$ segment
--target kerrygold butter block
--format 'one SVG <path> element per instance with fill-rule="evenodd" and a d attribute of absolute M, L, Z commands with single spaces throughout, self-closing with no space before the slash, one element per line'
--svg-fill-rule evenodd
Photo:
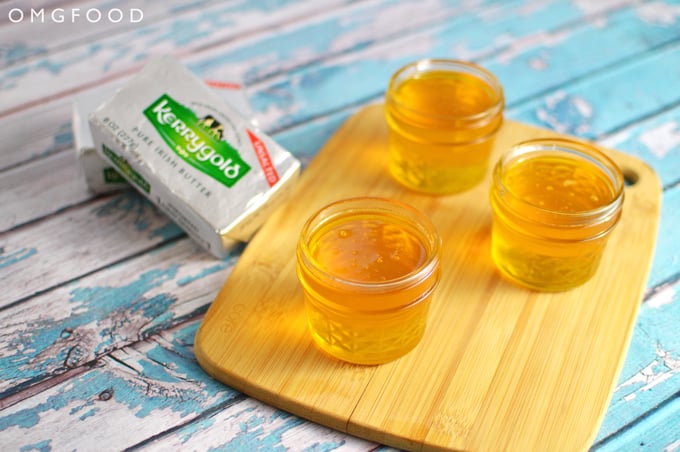
<path fill-rule="evenodd" d="M 106 161 L 101 158 L 95 149 L 88 121 L 89 114 L 115 94 L 116 90 L 113 86 L 107 86 L 85 92 L 74 97 L 73 102 L 73 117 L 72 124 L 76 154 L 80 167 L 81 172 L 88 187 L 94 193 L 107 193 L 129 187 L 127 181 Z M 246 95 L 238 77 L 228 74 L 224 74 L 224 81 L 204 80 L 205 83 L 213 89 L 216 94 L 223 98 L 226 102 L 254 124 L 256 123 Z"/>
<path fill-rule="evenodd" d="M 247 242 L 276 206 L 288 196 L 299 174 L 300 162 L 239 113 L 184 67 L 169 56 L 154 58 L 126 85 L 90 115 L 89 122 L 97 152 L 203 247 L 217 257 L 223 257 L 235 242 Z"/>

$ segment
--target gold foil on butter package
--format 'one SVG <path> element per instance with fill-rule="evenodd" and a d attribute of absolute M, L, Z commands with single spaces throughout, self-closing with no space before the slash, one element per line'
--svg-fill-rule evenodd
<path fill-rule="evenodd" d="M 95 110 L 89 119 L 97 152 L 110 163 L 134 186 L 184 229 L 190 237 L 215 256 L 222 257 L 227 254 L 235 242 L 246 242 L 271 213 L 289 194 L 301 171 L 299 161 L 245 118 L 184 67 L 169 56 L 154 59 L 110 100 Z"/>

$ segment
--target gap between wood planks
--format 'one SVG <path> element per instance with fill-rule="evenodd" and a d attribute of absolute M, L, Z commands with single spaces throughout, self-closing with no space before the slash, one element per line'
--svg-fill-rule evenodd
<path fill-rule="evenodd" d="M 55 375 L 50 378 L 42 380 L 36 383 L 25 382 L 26 387 L 8 395 L 0 398 L 0 411 L 12 406 L 26 399 L 30 398 L 64 382 L 80 375 L 95 367 L 100 358 L 96 360 L 86 363 L 78 367 Z M 21 383 L 19 387 L 24 386 Z"/>

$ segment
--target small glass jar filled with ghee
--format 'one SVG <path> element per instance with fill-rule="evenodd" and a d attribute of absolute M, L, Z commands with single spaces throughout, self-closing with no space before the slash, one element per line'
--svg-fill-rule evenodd
<path fill-rule="evenodd" d="M 392 76 L 385 97 L 385 113 L 389 131 L 389 169 L 394 178 L 403 185 L 414 190 L 431 194 L 450 194 L 464 191 L 476 185 L 485 176 L 494 138 L 503 122 L 504 98 L 502 86 L 492 73 L 472 63 L 442 59 L 425 59 L 404 66 Z"/>
<path fill-rule="evenodd" d="M 413 349 L 420 341 L 426 329 L 428 308 L 440 275 L 441 240 L 434 226 L 422 213 L 403 203 L 382 198 L 362 197 L 343 200 L 330 204 L 311 217 L 302 229 L 297 249 L 297 274 L 303 288 L 309 329 L 314 340 L 320 348 L 336 358 L 358 364 L 380 364 L 396 359 Z"/>
<path fill-rule="evenodd" d="M 620 217 L 624 196 L 624 177 L 618 166 L 596 147 L 572 140 L 551 138 L 526 141 L 515 146 L 499 160 L 494 170 L 490 199 L 493 212 L 492 241 L 492 257 L 499 271 L 510 280 L 523 286 L 544 291 L 562 291 L 581 285 L 590 279 L 596 272 L 609 234 L 615 227 Z"/>

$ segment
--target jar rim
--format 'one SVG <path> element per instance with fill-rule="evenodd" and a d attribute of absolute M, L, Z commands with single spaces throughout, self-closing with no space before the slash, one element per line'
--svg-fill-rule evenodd
<path fill-rule="evenodd" d="M 426 278 L 434 272 L 439 264 L 442 245 L 442 241 L 435 227 L 428 217 L 414 207 L 400 201 L 386 198 L 370 196 L 348 198 L 333 202 L 316 211 L 305 223 L 301 231 L 297 249 L 298 257 L 306 267 L 326 280 L 343 287 L 366 293 L 371 292 L 389 292 L 409 287 L 416 284 Z M 395 215 L 395 206 L 398 212 L 399 217 L 414 225 L 419 234 L 418 238 L 426 248 L 426 259 L 418 266 L 402 276 L 384 281 L 374 282 L 358 281 L 341 277 L 323 269 L 312 255 L 309 245 L 309 238 L 318 227 L 340 216 L 349 213 L 374 213 Z"/>
<path fill-rule="evenodd" d="M 385 96 L 386 102 L 396 105 L 399 109 L 408 111 L 412 114 L 426 118 L 448 121 L 479 122 L 503 112 L 505 101 L 502 85 L 495 75 L 486 69 L 474 63 L 455 59 L 437 58 L 426 58 L 407 63 L 401 67 L 391 76 Z M 396 99 L 394 93 L 400 82 L 402 77 L 410 72 L 415 74 L 428 72 L 434 70 L 446 70 L 450 72 L 460 72 L 472 75 L 481 80 L 491 89 L 494 95 L 493 104 L 483 111 L 469 115 L 444 115 L 432 114 L 412 107 Z"/>
<path fill-rule="evenodd" d="M 520 205 L 529 206 L 532 211 L 544 216 L 549 215 L 560 218 L 568 224 L 574 225 L 600 218 L 605 219 L 610 217 L 620 210 L 624 196 L 625 180 L 622 172 L 618 165 L 595 145 L 567 138 L 537 138 L 517 143 L 499 159 L 493 173 L 494 183 L 502 193 L 512 198 L 513 202 Z M 526 154 L 530 154 L 536 152 L 552 152 L 586 159 L 604 173 L 610 182 L 613 190 L 611 201 L 597 208 L 572 212 L 565 212 L 543 207 L 529 202 L 521 198 L 504 184 L 502 180 L 502 172 L 507 164 Z"/>

